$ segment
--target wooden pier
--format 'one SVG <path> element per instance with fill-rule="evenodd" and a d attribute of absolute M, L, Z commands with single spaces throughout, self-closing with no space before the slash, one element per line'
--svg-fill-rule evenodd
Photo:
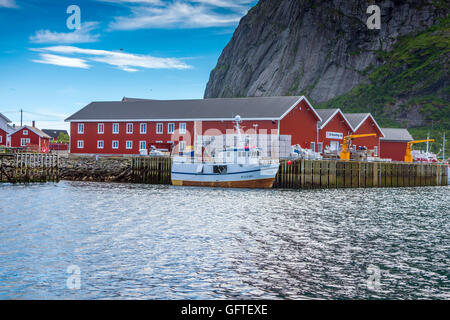
<path fill-rule="evenodd" d="M 339 161 L 331 160 L 296 160 L 289 163 L 286 160 L 281 162 L 279 171 L 274 184 L 274 188 L 288 188 L 292 189 L 309 188 L 359 188 L 382 187 L 402 187 L 425 186 L 446 186 L 448 183 L 448 171 L 446 165 L 415 163 L 368 162 Z"/>
<path fill-rule="evenodd" d="M 21 183 L 36 182 L 59 181 L 60 174 L 59 173 L 59 156 L 51 154 L 29 153 L 20 153 L 8 154 L 0 154 L 0 182 Z"/>
<path fill-rule="evenodd" d="M 409 163 L 364 162 L 326 160 L 293 160 L 289 161 L 281 161 L 280 168 L 275 180 L 274 188 L 300 189 L 319 188 L 355 188 L 433 186 L 446 186 L 448 182 L 448 175 L 447 166 L 435 164 Z M 154 184 L 171 184 L 171 159 L 167 157 L 134 157 L 132 161 L 132 182 Z"/>
<path fill-rule="evenodd" d="M 133 183 L 160 184 L 171 184 L 171 166 L 172 162 L 170 157 L 136 157 L 132 158 L 131 165 L 131 175 Z"/>

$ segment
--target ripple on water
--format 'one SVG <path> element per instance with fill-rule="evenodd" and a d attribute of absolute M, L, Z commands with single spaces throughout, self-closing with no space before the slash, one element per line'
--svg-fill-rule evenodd
<path fill-rule="evenodd" d="M 13 185 L 0 185 L 3 202 L 0 208 L 0 299 L 20 298 L 43 299 L 68 298 L 104 299 L 112 298 L 178 299 L 261 298 L 273 299 L 328 298 L 450 298 L 449 187 L 431 188 L 312 190 L 245 190 L 192 188 L 80 182 L 61 182 L 57 184 Z M 67 290 L 68 265 L 78 265 L 81 270 L 81 290 Z M 379 282 L 367 283 L 372 270 L 379 271 Z"/>

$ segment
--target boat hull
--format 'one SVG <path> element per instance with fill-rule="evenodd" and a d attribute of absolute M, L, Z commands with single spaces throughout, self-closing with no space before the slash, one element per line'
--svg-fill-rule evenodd
<path fill-rule="evenodd" d="M 175 186 L 188 186 L 209 187 L 232 188 L 272 188 L 274 180 L 274 178 L 268 178 L 264 179 L 249 180 L 239 181 L 196 181 L 176 180 L 172 180 L 172 184 Z"/>
<path fill-rule="evenodd" d="M 171 179 L 174 186 L 192 186 L 242 188 L 272 188 L 279 165 L 275 164 L 262 166 L 258 165 L 247 165 L 231 164 L 221 165 L 199 164 L 174 163 L 172 166 Z M 219 174 L 217 168 L 222 170 Z"/>

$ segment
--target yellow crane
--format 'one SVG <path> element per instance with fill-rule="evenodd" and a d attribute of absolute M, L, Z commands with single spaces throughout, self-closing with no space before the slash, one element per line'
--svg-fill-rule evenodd
<path fill-rule="evenodd" d="M 377 136 L 377 134 L 360 134 L 356 135 L 349 135 L 344 137 L 343 140 L 342 150 L 340 154 L 340 159 L 343 160 L 350 160 L 350 143 L 353 139 L 366 137 Z"/>
<path fill-rule="evenodd" d="M 432 139 L 426 139 L 422 140 L 416 140 L 407 142 L 406 153 L 404 159 L 405 162 L 413 162 L 413 158 L 411 153 L 412 149 L 412 147 L 414 144 L 426 142 L 433 142 L 436 140 Z"/>

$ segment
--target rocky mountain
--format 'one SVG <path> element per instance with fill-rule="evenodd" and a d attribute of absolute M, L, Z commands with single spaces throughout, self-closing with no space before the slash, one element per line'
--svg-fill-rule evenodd
<path fill-rule="evenodd" d="M 450 129 L 449 88 L 449 57 L 450 53 L 449 2 L 442 0 L 400 0 L 368 1 L 332 0 L 328 1 L 308 0 L 261 0 L 242 19 L 231 40 L 223 51 L 211 75 L 205 91 L 205 98 L 251 96 L 288 95 L 307 95 L 318 107 L 339 107 L 347 111 L 370 111 L 379 117 L 384 125 L 432 126 Z M 366 13 L 370 5 L 377 5 L 381 10 L 380 29 L 368 29 L 367 22 L 374 12 Z"/>

